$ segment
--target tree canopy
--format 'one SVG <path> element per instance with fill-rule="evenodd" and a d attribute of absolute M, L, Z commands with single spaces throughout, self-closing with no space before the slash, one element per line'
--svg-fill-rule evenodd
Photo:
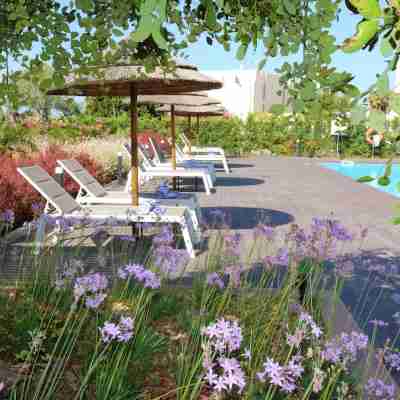
<path fill-rule="evenodd" d="M 328 85 L 335 90 L 355 93 L 355 88 L 351 86 L 349 76 L 330 69 L 331 55 L 339 48 L 330 29 L 343 3 L 339 0 L 129 0 L 37 0 L 33 2 L 25 0 L 3 0 L 0 5 L 0 68 L 6 71 L 11 57 L 24 66 L 43 63 L 50 63 L 55 71 L 52 79 L 40 82 L 43 88 L 61 84 L 65 75 L 72 69 L 83 69 L 91 65 L 101 65 L 116 62 L 123 57 L 142 62 L 150 70 L 157 65 L 168 65 L 170 58 L 185 50 L 193 41 L 204 40 L 211 45 L 218 42 L 228 51 L 233 43 L 237 45 L 237 59 L 243 59 L 249 47 L 263 47 L 264 57 L 260 64 L 261 69 L 269 57 L 284 56 L 301 53 L 303 61 L 292 64 L 286 63 L 281 70 L 284 81 L 292 83 L 291 88 L 295 109 L 302 110 L 310 106 L 316 110 L 314 99 L 317 89 Z M 351 52 L 366 48 L 370 49 L 379 43 L 383 56 L 392 59 L 389 68 L 394 68 L 399 54 L 398 44 L 400 37 L 399 26 L 400 0 L 388 0 L 380 4 L 379 0 L 346 0 L 347 12 L 358 14 L 355 18 L 356 34 L 339 46 L 344 52 Z M 0 93 L 3 98 L 7 90 L 7 83 L 4 78 Z"/>

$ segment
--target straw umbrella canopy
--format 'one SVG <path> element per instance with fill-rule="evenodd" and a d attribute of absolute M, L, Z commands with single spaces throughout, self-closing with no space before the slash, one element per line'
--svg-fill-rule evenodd
<path fill-rule="evenodd" d="M 132 206 L 139 206 L 139 182 L 137 138 L 138 124 L 138 112 L 137 108 L 139 95 L 167 95 L 210 90 L 222 87 L 222 83 L 200 73 L 197 67 L 178 61 L 174 72 L 166 72 L 159 68 L 150 73 L 146 73 L 143 65 L 124 63 L 93 68 L 93 73 L 78 77 L 74 73 L 68 76 L 64 87 L 54 89 L 47 92 L 48 95 L 79 96 L 121 96 L 130 97 L 131 133 L 131 180 Z"/>
<path fill-rule="evenodd" d="M 147 95 L 139 96 L 138 103 L 143 104 L 161 104 L 167 108 L 171 115 L 171 145 L 172 165 L 173 169 L 176 169 L 176 148 L 175 150 L 176 137 L 175 110 L 177 106 L 193 107 L 208 106 L 220 104 L 218 100 L 211 97 L 204 93 L 186 93 L 188 94 L 176 95 Z"/>
<path fill-rule="evenodd" d="M 187 116 L 188 118 L 189 136 L 191 136 L 191 117 L 194 116 L 196 117 L 197 127 L 197 137 L 199 134 L 200 121 L 200 116 L 205 117 L 219 116 L 223 116 L 226 111 L 226 109 L 220 105 L 216 104 L 211 105 L 189 106 L 182 106 L 176 107 L 174 111 L 176 116 Z M 165 106 L 158 108 L 158 111 L 163 112 L 169 112 L 170 110 Z M 189 154 L 191 151 L 191 147 L 189 144 Z"/>

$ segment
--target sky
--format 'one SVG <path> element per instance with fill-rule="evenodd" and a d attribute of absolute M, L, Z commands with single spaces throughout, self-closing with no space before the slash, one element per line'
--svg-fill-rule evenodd
<path fill-rule="evenodd" d="M 186 53 L 189 57 L 189 61 L 197 65 L 203 71 L 209 70 L 250 69 L 257 68 L 257 64 L 262 58 L 263 53 L 261 47 L 256 51 L 249 51 L 242 63 L 235 59 L 236 48 L 232 48 L 229 53 L 225 51 L 221 45 L 217 44 L 213 46 L 209 46 L 204 39 L 192 45 Z M 338 50 L 333 57 L 333 65 L 340 71 L 348 71 L 354 75 L 353 83 L 357 85 L 361 90 L 365 90 L 376 81 L 376 74 L 384 71 L 386 67 L 386 63 L 379 51 L 379 45 L 371 52 L 365 50 L 351 54 L 346 54 Z M 340 20 L 334 24 L 332 32 L 337 39 L 338 44 L 347 38 L 353 36 L 356 29 L 356 25 L 360 19 L 358 15 L 351 14 L 349 10 L 343 9 L 340 15 Z M 264 68 L 267 72 L 273 72 L 289 58 L 277 57 L 268 60 Z M 391 78 L 392 88 L 394 84 L 394 73 L 393 72 Z M 289 60 L 294 60 L 297 58 L 293 56 Z"/>
<path fill-rule="evenodd" d="M 205 37 L 193 44 L 185 52 L 188 57 L 188 61 L 198 66 L 201 71 L 214 70 L 251 69 L 255 69 L 262 58 L 263 51 L 261 47 L 255 51 L 249 49 L 247 56 L 241 63 L 235 57 L 236 49 L 233 45 L 230 52 L 226 52 L 221 45 L 217 43 L 212 46 L 207 45 Z M 369 88 L 376 80 L 376 74 L 383 72 L 387 68 L 378 46 L 371 52 L 365 50 L 350 54 L 346 54 L 338 50 L 333 56 L 333 65 L 340 71 L 346 71 L 352 73 L 354 77 L 353 83 L 363 91 Z M 343 5 L 343 9 L 340 15 L 339 21 L 334 24 L 332 32 L 337 39 L 338 45 L 345 39 L 352 36 L 356 29 L 356 25 L 360 19 L 359 15 L 354 15 L 348 10 Z M 279 56 L 268 60 L 264 68 L 268 72 L 274 72 L 278 68 L 286 61 L 295 61 L 297 57 L 292 55 L 291 57 L 283 57 Z M 395 84 L 394 72 L 391 75 L 391 84 L 393 88 Z M 37 45 L 35 45 L 31 54 L 37 52 Z"/>

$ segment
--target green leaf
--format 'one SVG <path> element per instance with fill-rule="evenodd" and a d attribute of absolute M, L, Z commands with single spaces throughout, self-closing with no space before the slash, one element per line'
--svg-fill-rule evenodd
<path fill-rule="evenodd" d="M 383 176 L 378 179 L 378 184 L 381 186 L 388 186 L 390 183 L 390 178 L 385 176 Z"/>
<path fill-rule="evenodd" d="M 400 192 L 400 182 L 397 182 L 396 186 L 396 190 Z"/>
<path fill-rule="evenodd" d="M 144 0 L 141 5 L 140 12 L 141 15 L 144 16 L 149 16 L 156 10 L 157 6 L 157 0 Z"/>
<path fill-rule="evenodd" d="M 135 42 L 140 43 L 138 42 L 142 42 L 146 39 L 152 34 L 153 26 L 153 18 L 150 16 L 145 16 L 141 18 L 141 19 L 137 30 L 131 35 L 131 39 Z"/>
<path fill-rule="evenodd" d="M 92 1 L 90 0 L 76 0 L 76 7 L 81 10 L 85 12 L 85 13 L 89 12 L 92 8 Z"/>
<path fill-rule="evenodd" d="M 368 126 L 369 126 L 378 132 L 380 132 L 385 131 L 386 127 L 386 117 L 385 113 L 381 111 L 374 110 L 370 112 L 368 119 Z"/>
<path fill-rule="evenodd" d="M 376 84 L 376 90 L 378 95 L 383 96 L 387 95 L 390 90 L 390 85 L 389 81 L 388 72 L 386 71 L 380 75 Z"/>
<path fill-rule="evenodd" d="M 275 104 L 271 106 L 269 112 L 275 114 L 279 115 L 284 113 L 287 112 L 287 107 L 285 105 L 281 104 Z"/>
<path fill-rule="evenodd" d="M 115 28 L 113 29 L 112 30 L 112 34 L 116 36 L 116 37 L 120 37 L 124 36 L 124 33 L 120 30 Z"/>
<path fill-rule="evenodd" d="M 293 4 L 293 0 L 283 0 L 283 3 L 284 7 L 288 13 L 292 15 L 296 15 L 296 6 Z"/>
<path fill-rule="evenodd" d="M 162 34 L 160 28 L 160 26 L 155 26 L 154 30 L 152 32 L 152 36 L 154 40 L 158 47 L 164 50 L 166 50 L 168 47 L 168 43 Z"/>
<path fill-rule="evenodd" d="M 218 28 L 217 18 L 213 2 L 210 0 L 207 1 L 206 21 L 208 27 L 214 30 Z"/>
<path fill-rule="evenodd" d="M 293 103 L 293 111 L 298 113 L 303 112 L 305 108 L 305 104 L 303 100 L 301 99 L 296 99 Z"/>
<path fill-rule="evenodd" d="M 310 81 L 307 81 L 303 89 L 301 91 L 301 95 L 303 99 L 307 101 L 312 100 L 315 98 L 316 94 L 316 87 L 314 83 Z"/>
<path fill-rule="evenodd" d="M 258 64 L 257 68 L 258 70 L 262 70 L 264 67 L 267 61 L 267 58 L 265 58 L 261 60 Z"/>
<path fill-rule="evenodd" d="M 382 55 L 382 56 L 386 57 L 392 55 L 393 53 L 393 49 L 390 43 L 389 37 L 387 38 L 383 38 L 380 44 L 380 51 Z"/>
<path fill-rule="evenodd" d="M 370 176 L 363 176 L 357 179 L 357 181 L 361 183 L 365 183 L 374 181 L 376 179 Z"/>
<path fill-rule="evenodd" d="M 392 223 L 395 225 L 400 225 L 400 217 L 395 217 L 394 219 L 393 217 Z"/>
<path fill-rule="evenodd" d="M 158 8 L 159 12 L 159 18 L 161 22 L 161 24 L 165 22 L 167 17 L 167 0 L 159 0 Z"/>
<path fill-rule="evenodd" d="M 357 97 L 360 95 L 360 91 L 357 86 L 350 84 L 349 84 L 345 86 L 343 90 L 344 93 L 352 97 Z"/>
<path fill-rule="evenodd" d="M 240 61 L 244 59 L 246 55 L 248 47 L 248 44 L 241 44 L 238 49 L 236 54 L 236 58 Z"/>

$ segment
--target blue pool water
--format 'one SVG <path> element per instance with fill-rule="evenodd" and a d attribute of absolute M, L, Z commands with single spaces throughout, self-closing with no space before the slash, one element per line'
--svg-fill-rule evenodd
<path fill-rule="evenodd" d="M 331 162 L 329 163 L 321 163 L 322 166 L 333 170 L 338 172 L 355 180 L 363 176 L 379 177 L 383 175 L 385 168 L 385 164 L 360 163 L 356 163 L 352 164 Z M 400 164 L 393 164 L 391 179 L 390 185 L 386 186 L 382 186 L 378 185 L 377 181 L 370 182 L 362 184 L 367 184 L 379 190 L 393 195 L 400 198 L 400 193 L 397 188 L 398 184 L 400 181 Z"/>

